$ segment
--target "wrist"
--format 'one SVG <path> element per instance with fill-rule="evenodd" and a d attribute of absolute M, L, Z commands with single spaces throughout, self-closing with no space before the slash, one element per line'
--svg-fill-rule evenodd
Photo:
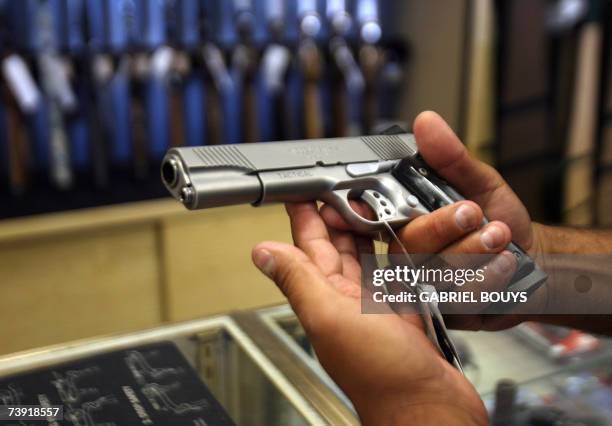
<path fill-rule="evenodd" d="M 528 251 L 531 256 L 535 257 L 542 254 L 551 252 L 549 231 L 548 226 L 538 223 L 533 222 L 532 225 L 533 241 L 532 245 Z"/>
<path fill-rule="evenodd" d="M 424 426 L 432 425 L 449 424 L 461 426 L 488 425 L 488 420 L 486 414 L 484 416 L 480 411 L 474 412 L 470 412 L 465 408 L 456 406 L 449 403 L 437 403 L 413 402 L 409 400 L 401 401 L 397 401 L 390 406 L 386 404 L 380 404 L 374 397 L 367 407 L 361 407 L 357 410 L 361 421 L 364 426 L 410 425 L 416 424 Z"/>
<path fill-rule="evenodd" d="M 445 365 L 444 373 L 440 377 L 422 381 L 405 383 L 395 392 L 384 393 L 367 391 L 353 396 L 349 395 L 361 420 L 364 425 L 408 425 L 417 424 L 426 426 L 443 424 L 464 425 L 488 425 L 488 415 L 481 399 L 469 381 L 450 365 Z"/>

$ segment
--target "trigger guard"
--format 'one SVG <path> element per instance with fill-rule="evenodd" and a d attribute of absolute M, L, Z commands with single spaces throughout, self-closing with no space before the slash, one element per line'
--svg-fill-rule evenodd
<path fill-rule="evenodd" d="M 349 194 L 350 190 L 339 190 L 337 191 L 333 191 L 329 193 L 324 197 L 323 201 L 333 206 L 347 223 L 359 231 L 372 231 L 372 224 L 378 229 L 377 223 L 364 218 L 354 211 L 349 202 Z"/>
<path fill-rule="evenodd" d="M 345 190 L 338 190 L 327 193 L 328 194 L 321 200 L 333 206 L 346 221 L 350 225 L 358 232 L 367 233 L 377 232 L 386 229 L 385 222 L 389 223 L 393 228 L 400 226 L 408 222 L 410 218 L 397 218 L 397 210 L 388 198 L 382 196 L 378 199 L 384 200 L 388 203 L 387 207 L 393 206 L 393 210 L 389 209 L 389 214 L 383 212 L 384 216 L 378 216 L 382 220 L 376 221 L 370 220 L 363 217 L 353 210 L 349 202 L 349 196 L 351 189 Z M 371 193 L 376 191 L 367 190 L 363 191 L 361 199 L 365 202 L 378 213 L 375 206 L 368 202 L 368 197 L 375 198 L 373 194 L 367 195 L 365 199 L 363 195 L 368 191 Z"/>

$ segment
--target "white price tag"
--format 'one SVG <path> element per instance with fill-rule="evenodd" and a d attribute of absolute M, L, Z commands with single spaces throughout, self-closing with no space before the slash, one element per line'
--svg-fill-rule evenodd
<path fill-rule="evenodd" d="M 32 113 L 38 108 L 41 99 L 41 95 L 36 83 L 25 62 L 20 56 L 13 54 L 5 58 L 2 64 L 2 74 L 6 81 L 11 92 L 15 98 L 21 110 L 25 113 Z"/>
<path fill-rule="evenodd" d="M 284 76 L 290 61 L 291 56 L 288 48 L 284 46 L 275 44 L 269 46 L 266 50 L 262 59 L 262 71 L 266 84 L 270 90 L 278 90 L 282 89 Z"/>
<path fill-rule="evenodd" d="M 165 78 L 169 73 L 171 69 L 174 58 L 175 53 L 173 49 L 167 46 L 163 46 L 155 50 L 151 58 L 151 71 L 152 75 L 158 78 Z"/>

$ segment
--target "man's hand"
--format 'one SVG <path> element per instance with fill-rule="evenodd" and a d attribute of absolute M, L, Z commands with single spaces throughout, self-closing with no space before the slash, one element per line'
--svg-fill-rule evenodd
<path fill-rule="evenodd" d="M 419 250 L 418 245 L 424 235 L 428 236 L 427 253 L 447 252 L 452 253 L 488 254 L 501 253 L 509 268 L 515 268 L 514 258 L 503 250 L 513 240 L 532 256 L 542 252 L 539 228 L 531 220 L 526 208 L 501 175 L 492 167 L 472 157 L 456 135 L 438 114 L 431 112 L 422 112 L 414 122 L 414 132 L 419 151 L 427 163 L 463 195 L 468 201 L 448 206 L 416 219 L 401 230 L 400 239 L 409 249 Z M 446 317 L 448 325 L 457 328 L 496 330 L 511 327 L 529 318 L 518 315 L 458 315 Z M 542 310 L 546 300 L 546 287 L 541 287 L 530 297 L 530 310 L 535 311 Z M 483 215 L 491 221 L 485 227 L 480 227 Z"/>
<path fill-rule="evenodd" d="M 497 171 L 490 166 L 472 157 L 453 131 L 438 114 L 428 111 L 420 114 L 415 120 L 413 129 L 419 152 L 430 166 L 460 192 L 468 201 L 454 204 L 417 218 L 399 231 L 400 239 L 409 252 L 420 253 L 436 253 L 451 245 L 464 244 L 474 253 L 498 253 L 513 239 L 525 250 L 532 254 L 539 251 L 539 241 L 536 228 L 532 222 L 524 205 Z M 349 226 L 331 206 L 325 206 L 322 213 L 326 223 L 337 229 L 350 230 Z M 483 214 L 492 222 L 479 230 Z M 352 204 L 362 214 L 369 215 L 362 205 Z M 390 252 L 399 252 L 399 248 L 391 245 Z"/>
<path fill-rule="evenodd" d="M 433 112 L 423 112 L 416 119 L 414 123 L 414 132 L 419 150 L 425 161 L 462 194 L 466 198 L 475 202 L 482 210 L 489 220 L 499 222 L 492 225 L 501 227 L 498 234 L 505 234 L 500 239 L 505 239 L 507 244 L 509 236 L 525 250 L 532 253 L 538 250 L 539 241 L 528 213 L 525 207 L 513 191 L 497 171 L 490 166 L 472 157 L 458 138 L 440 116 Z M 487 245 L 485 240 L 482 245 Z"/>
<path fill-rule="evenodd" d="M 498 255 L 493 261 L 502 276 L 506 271 L 513 272 L 517 262 L 509 251 L 503 251 L 511 241 L 515 241 L 532 256 L 542 252 L 539 225 L 532 223 L 525 206 L 497 171 L 490 166 L 472 157 L 452 130 L 439 115 L 433 112 L 423 112 L 415 120 L 413 130 L 419 151 L 428 164 L 463 195 L 467 200 L 441 208 L 429 214 L 418 217 L 398 231 L 399 238 L 408 253 L 441 254 L 459 255 L 464 254 Z M 477 330 L 497 330 L 510 327 L 530 318 L 525 315 L 463 315 L 445 315 L 447 325 L 454 328 Z M 325 204 L 320 214 L 331 228 L 347 231 L 352 229 L 331 206 Z M 547 297 L 545 287 L 541 287 L 529 298 L 529 312 L 542 312 Z M 507 284 L 507 280 L 491 280 L 486 290 L 499 291 Z M 353 208 L 366 217 L 370 214 L 363 204 L 353 203 Z M 390 242 L 389 253 L 402 254 L 402 248 L 394 241 Z M 484 215 L 491 221 L 482 228 Z M 466 312 L 465 305 L 460 310 Z"/>
<path fill-rule="evenodd" d="M 334 209 L 327 205 L 318 210 L 315 203 L 287 205 L 295 246 L 272 242 L 262 243 L 253 250 L 253 260 L 261 270 L 276 282 L 288 299 L 303 325 L 323 366 L 353 402 L 363 422 L 369 424 L 487 424 L 486 411 L 471 384 L 442 358 L 424 334 L 419 316 L 415 314 L 361 314 L 360 294 L 361 268 L 358 254 L 371 252 L 371 240 L 358 236 Z M 500 175 L 491 167 L 471 157 L 454 133 L 436 113 L 424 112 L 414 122 L 414 132 L 419 149 L 426 162 L 468 199 L 417 218 L 399 231 L 400 242 L 412 253 L 469 253 L 494 254 L 500 268 L 511 274 L 515 259 L 504 249 L 512 239 L 533 256 L 543 253 L 612 253 L 612 234 L 547 227 L 532 223 L 524 206 Z M 534 317 L 511 315 L 458 315 L 444 318 L 457 327 L 477 329 L 500 329 Z M 544 312 L 549 292 L 552 299 L 567 300 L 574 296 L 566 285 L 549 283 L 532 294 L 529 301 Z M 576 318 L 545 316 L 546 321 L 579 325 Z M 354 209 L 367 218 L 370 213 L 362 204 L 352 203 Z M 393 253 L 401 253 L 401 247 L 392 242 L 389 249 Z M 492 221 L 481 228 L 483 215 Z"/>
<path fill-rule="evenodd" d="M 502 269 L 516 267 L 516 262 L 504 248 L 512 239 L 532 256 L 549 275 L 547 282 L 531 294 L 527 303 L 518 305 L 508 315 L 444 315 L 447 325 L 454 328 L 477 330 L 500 330 L 528 320 L 533 320 L 579 328 L 599 333 L 612 334 L 609 318 L 595 321 L 592 313 L 607 313 L 605 308 L 610 292 L 606 280 L 601 278 L 602 271 L 595 266 L 600 264 L 586 258 L 578 265 L 557 268 L 559 262 L 554 255 L 612 254 L 612 231 L 579 229 L 546 226 L 532 222 L 524 206 L 502 177 L 491 167 L 473 158 L 442 118 L 432 112 L 424 112 L 416 118 L 413 128 L 419 150 L 427 163 L 468 199 L 417 218 L 398 231 L 400 240 L 409 253 L 443 254 L 502 254 L 495 257 Z M 330 205 L 321 208 L 321 215 L 330 227 L 346 231 L 352 229 Z M 574 280 L 577 274 L 592 278 L 593 288 L 587 293 L 577 293 Z M 481 289 L 497 291 L 502 290 L 507 281 L 494 279 Z M 363 204 L 353 203 L 353 208 L 366 217 L 370 214 Z M 392 241 L 389 249 L 391 253 L 402 253 L 401 247 Z M 480 227 L 483 214 L 492 222 Z M 465 305 L 458 308 L 466 313 Z M 509 263 L 504 268 L 504 257 Z"/>
<path fill-rule="evenodd" d="M 481 400 L 470 383 L 454 368 L 445 361 L 424 334 L 420 317 L 415 314 L 398 316 L 391 311 L 387 314 L 361 314 L 361 268 L 358 254 L 371 249 L 371 241 L 348 232 L 329 229 L 321 217 L 315 203 L 287 204 L 295 246 L 274 242 L 263 242 L 253 249 L 253 260 L 260 270 L 273 279 L 287 298 L 301 322 L 324 368 L 353 402 L 364 424 L 384 425 L 389 424 L 487 424 L 487 415 Z"/>

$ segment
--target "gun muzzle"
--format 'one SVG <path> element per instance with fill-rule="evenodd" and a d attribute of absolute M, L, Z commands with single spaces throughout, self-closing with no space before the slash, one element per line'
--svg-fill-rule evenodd
<path fill-rule="evenodd" d="M 221 167 L 207 170 L 206 173 L 187 173 L 189 166 L 178 156 L 171 153 L 164 158 L 162 165 L 162 178 L 164 183 L 173 196 L 190 209 L 198 209 L 239 204 L 253 204 L 258 202 L 262 195 L 262 185 L 257 176 L 247 174 L 244 170 Z"/>

